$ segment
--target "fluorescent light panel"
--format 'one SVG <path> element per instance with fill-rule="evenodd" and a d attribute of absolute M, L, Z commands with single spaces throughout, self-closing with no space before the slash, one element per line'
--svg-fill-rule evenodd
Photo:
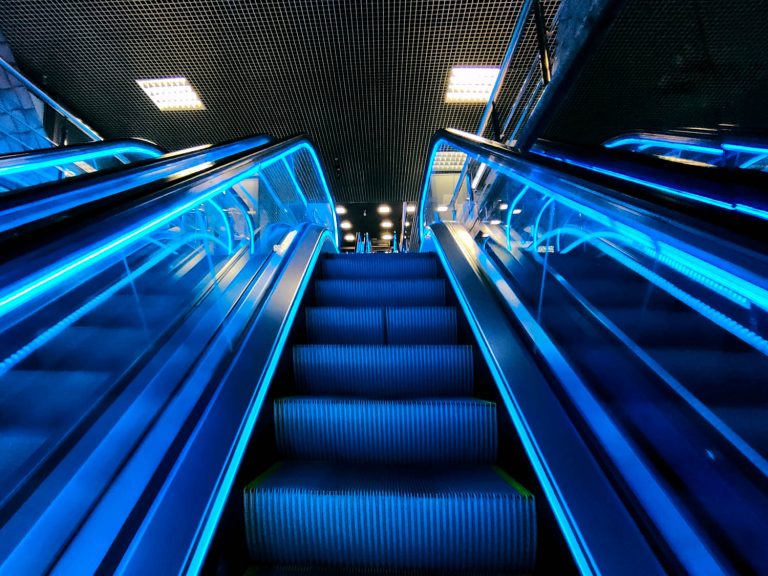
<path fill-rule="evenodd" d="M 158 108 L 162 111 L 206 110 L 205 106 L 195 89 L 186 78 L 182 77 L 136 80 L 137 83 Z"/>
<path fill-rule="evenodd" d="M 499 73 L 499 67 L 452 67 L 448 87 L 445 98 L 445 103 L 487 103 L 491 95 Z"/>
<path fill-rule="evenodd" d="M 433 170 L 439 172 L 461 172 L 467 157 L 465 153 L 452 151 L 441 151 L 436 153 L 433 163 Z"/>

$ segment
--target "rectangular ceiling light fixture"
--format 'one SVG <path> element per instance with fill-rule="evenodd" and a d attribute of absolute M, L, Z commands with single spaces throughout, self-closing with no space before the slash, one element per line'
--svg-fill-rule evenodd
<path fill-rule="evenodd" d="M 465 153 L 453 151 L 438 151 L 435 156 L 432 168 L 434 172 L 461 172 L 467 157 Z"/>
<path fill-rule="evenodd" d="M 499 74 L 499 67 L 452 67 L 448 87 L 445 98 L 445 103 L 487 103 L 490 97 Z"/>
<path fill-rule="evenodd" d="M 149 79 L 135 81 L 161 111 L 172 111 L 205 110 L 205 106 L 196 91 L 185 77 L 173 77 L 171 78 Z"/>

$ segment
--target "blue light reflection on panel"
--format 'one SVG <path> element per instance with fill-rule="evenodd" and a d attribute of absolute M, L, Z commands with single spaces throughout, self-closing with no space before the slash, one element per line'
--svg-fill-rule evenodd
<path fill-rule="evenodd" d="M 89 151 L 81 151 L 65 156 L 60 155 L 61 149 L 53 149 L 57 153 L 55 158 L 21 159 L 15 163 L 6 165 L 0 164 L 0 176 L 6 176 L 53 167 L 58 167 L 66 165 L 119 155 L 130 154 L 152 158 L 156 158 L 162 155 L 159 150 L 134 144 L 129 144 Z"/>
<path fill-rule="evenodd" d="M 279 153 L 265 159 L 248 169 L 223 181 L 191 200 L 179 203 L 157 216 L 129 230 L 125 230 L 104 245 L 92 250 L 86 250 L 84 254 L 73 256 L 70 261 L 11 291 L 0 295 L 0 316 L 7 313 L 44 292 L 60 284 L 88 266 L 93 265 L 124 248 L 198 205 L 204 203 L 240 182 L 255 175 L 261 170 L 300 150 L 308 151 L 318 172 L 318 179 L 321 183 L 329 206 L 329 222 L 338 247 L 338 231 L 335 216 L 335 205 L 331 197 L 327 182 L 314 149 L 307 142 L 301 142 Z M 203 187 L 204 182 L 196 187 Z"/>

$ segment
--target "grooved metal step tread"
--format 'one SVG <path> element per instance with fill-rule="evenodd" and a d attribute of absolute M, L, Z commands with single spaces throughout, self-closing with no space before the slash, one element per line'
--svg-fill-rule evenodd
<path fill-rule="evenodd" d="M 448 396 L 452 397 L 471 396 L 473 387 L 473 359 L 471 346 L 458 345 L 414 345 L 410 346 L 344 345 L 298 345 L 293 348 L 294 381 L 300 394 L 309 395 L 349 395 L 387 398 Z"/>
<path fill-rule="evenodd" d="M 399 278 L 435 278 L 438 274 L 438 261 L 430 255 L 388 254 L 367 254 L 365 255 L 338 255 L 324 258 L 321 263 L 323 276 L 327 278 L 378 278 L 382 277 Z"/>
<path fill-rule="evenodd" d="M 497 431 L 496 408 L 495 403 L 471 398 L 400 400 L 376 400 L 353 398 L 319 397 L 295 397 L 279 399 L 274 402 L 274 418 L 278 452 L 285 458 L 342 462 L 407 464 L 448 463 L 494 463 L 497 456 Z"/>
<path fill-rule="evenodd" d="M 490 466 L 445 466 L 405 467 L 369 465 L 361 466 L 296 461 L 278 463 L 246 487 L 244 497 L 248 547 L 254 562 L 281 565 L 365 567 L 459 571 L 478 570 L 526 572 L 533 567 L 537 532 L 534 497 L 498 468 Z"/>
<path fill-rule="evenodd" d="M 340 279 L 338 280 L 316 280 L 315 285 L 315 296 L 316 304 L 320 306 L 363 306 L 367 307 L 384 306 L 444 306 L 446 302 L 446 288 L 444 279 Z"/>
<path fill-rule="evenodd" d="M 454 307 L 420 307 L 390 308 L 374 307 L 370 308 L 356 307 L 307 307 L 306 312 L 307 341 L 314 343 L 345 344 L 455 344 L 457 340 L 457 313 Z"/>

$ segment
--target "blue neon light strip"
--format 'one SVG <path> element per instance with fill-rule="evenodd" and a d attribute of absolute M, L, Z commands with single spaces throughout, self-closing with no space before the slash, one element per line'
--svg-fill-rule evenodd
<path fill-rule="evenodd" d="M 542 150 L 533 150 L 534 153 L 561 161 L 565 163 L 582 167 L 626 181 L 637 184 L 650 187 L 674 196 L 681 197 L 713 206 L 722 209 L 740 212 L 768 220 L 768 210 L 765 210 L 741 204 L 734 204 L 698 194 L 663 185 L 647 180 L 631 176 L 630 175 L 599 167 L 583 162 L 555 154 Z"/>
<path fill-rule="evenodd" d="M 318 159 L 314 150 L 308 143 L 303 142 L 289 148 L 281 153 L 266 159 L 236 175 L 228 178 L 191 200 L 183 202 L 160 215 L 147 221 L 136 228 L 117 236 L 102 246 L 75 257 L 70 261 L 47 273 L 43 273 L 37 278 L 0 296 L 0 317 L 33 298 L 60 284 L 84 268 L 95 264 L 110 256 L 196 206 L 204 203 L 240 182 L 257 174 L 260 170 L 280 161 L 286 156 L 303 149 L 309 152 L 318 171 L 318 178 L 322 184 L 328 201 L 330 219 L 334 237 L 338 239 L 338 231 L 335 216 L 335 207 Z M 202 182 L 195 187 L 204 187 L 206 183 Z"/>
<path fill-rule="evenodd" d="M 683 150 L 719 156 L 725 155 L 724 149 L 709 146 L 645 137 L 626 137 L 604 143 L 604 146 L 608 148 L 616 148 L 628 146 L 658 147 L 667 148 L 671 150 Z"/>
<path fill-rule="evenodd" d="M 57 155 L 53 158 L 25 159 L 19 159 L 11 163 L 5 162 L 0 158 L 0 176 L 7 176 L 53 167 L 59 167 L 80 162 L 85 162 L 118 155 L 131 154 L 155 159 L 163 154 L 159 150 L 135 144 L 103 147 L 97 150 L 85 151 L 81 150 L 71 155 L 60 155 L 62 149 L 53 149 L 52 153 Z"/>

